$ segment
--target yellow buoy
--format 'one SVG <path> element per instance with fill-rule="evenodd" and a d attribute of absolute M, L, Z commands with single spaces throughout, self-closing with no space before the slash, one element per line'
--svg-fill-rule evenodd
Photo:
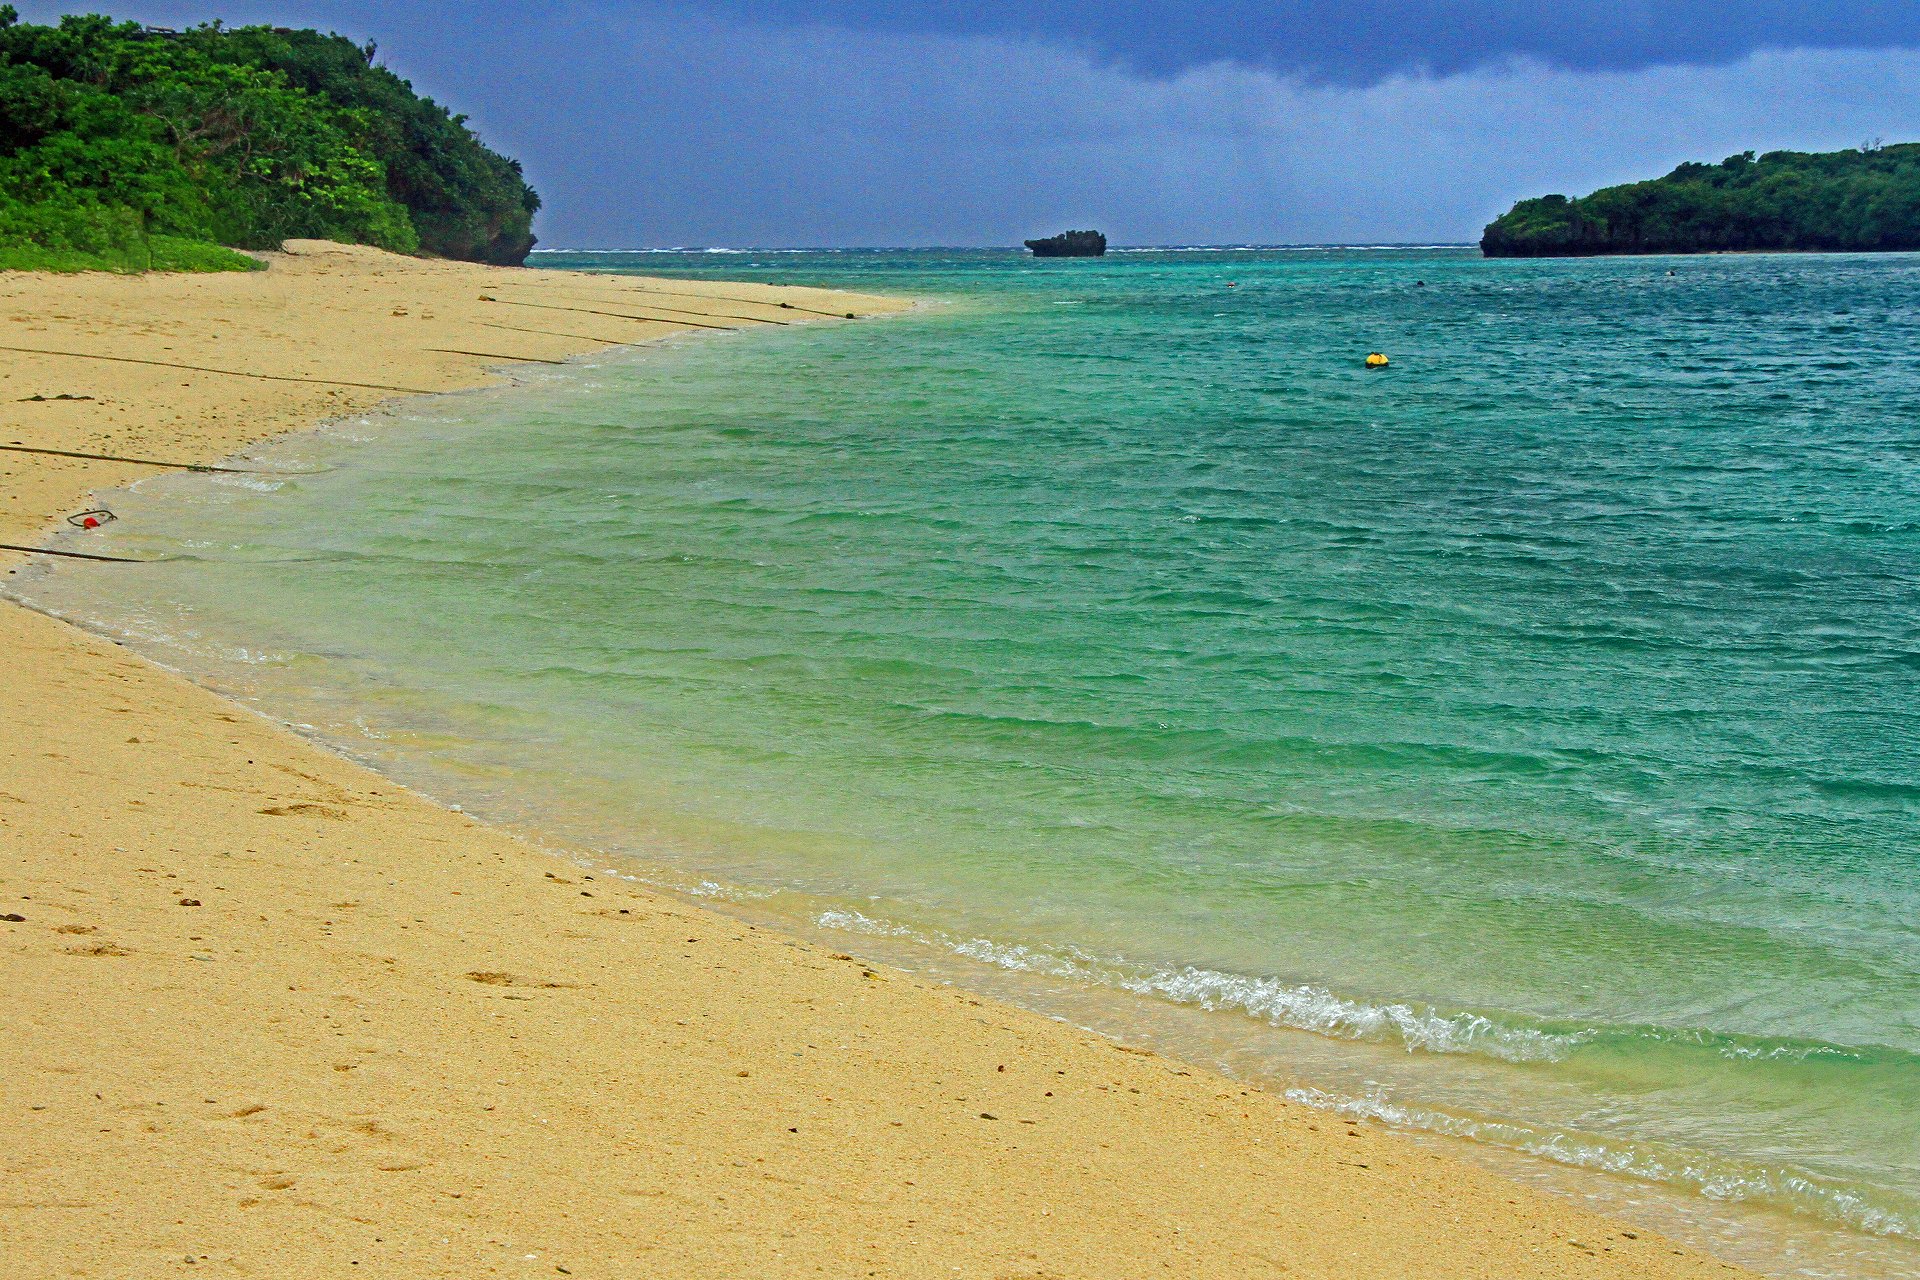
<path fill-rule="evenodd" d="M 1378 369 L 1387 367 L 1390 359 L 1384 354 L 1375 352 L 1367 355 L 1365 359 L 1365 366 L 1369 369 Z"/>

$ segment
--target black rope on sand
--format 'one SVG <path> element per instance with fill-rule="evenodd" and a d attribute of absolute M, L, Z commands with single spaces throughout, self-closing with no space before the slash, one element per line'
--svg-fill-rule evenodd
<path fill-rule="evenodd" d="M 632 292 L 654 293 L 664 296 L 674 296 L 707 299 L 791 310 L 832 318 L 856 318 L 856 314 L 821 310 L 786 301 L 774 301 L 740 298 L 724 295 L 711 295 L 682 291 L 633 289 Z"/>
<path fill-rule="evenodd" d="M 331 467 L 306 471 L 284 471 L 227 467 L 215 465 L 170 461 L 27 446 L 13 443 L 0 445 L 0 451 L 4 451 L 152 466 L 201 472 L 280 476 L 294 476 L 317 474 L 319 470 L 331 470 Z"/>
<path fill-rule="evenodd" d="M 429 352 L 445 354 L 457 354 L 482 358 L 522 362 L 534 362 L 555 365 L 564 365 L 567 361 L 531 356 L 449 349 L 427 348 Z"/>
<path fill-rule="evenodd" d="M 832 318 L 857 318 L 853 313 L 834 312 L 807 307 L 787 301 L 773 301 L 739 298 L 723 295 L 709 295 L 691 292 L 636 289 L 635 292 L 647 292 L 670 296 L 704 298 L 791 310 Z"/>
<path fill-rule="evenodd" d="M 662 296 L 674 296 L 716 301 L 734 302 L 748 305 L 786 309 L 832 318 L 857 318 L 854 313 L 825 311 L 786 301 L 773 301 L 736 297 L 728 295 L 715 295 L 693 292 L 627 287 L 619 291 L 630 293 L 647 293 Z M 789 323 L 763 319 L 762 323 Z M 748 317 L 727 317 L 745 319 Z"/>
<path fill-rule="evenodd" d="M 0 350 L 22 353 L 88 359 L 171 368 L 253 379 L 348 387 L 416 394 L 438 394 L 431 390 L 411 387 L 292 375 L 275 375 L 164 361 L 90 353 L 0 345 Z"/>
<path fill-rule="evenodd" d="M 737 331 L 737 326 L 707 324 L 686 320 L 676 320 L 653 316 L 643 316 L 577 307 L 510 300 L 492 299 L 502 305 L 510 305 L 584 313 L 644 322 L 649 322 L 725 331 Z"/>
<path fill-rule="evenodd" d="M 475 321 L 477 325 L 515 332 L 557 337 L 575 341 L 617 346 L 632 345 L 629 339 L 616 339 L 549 331 L 482 321 Z"/>
<path fill-rule="evenodd" d="M 655 307 L 656 310 L 682 316 L 695 316 L 707 318 L 739 320 L 743 322 L 781 326 L 790 325 L 792 321 L 780 320 L 763 317 L 734 315 L 723 313 L 693 312 L 682 309 L 665 307 Z M 668 296 L 684 296 L 697 297 L 702 295 L 673 294 Z M 601 298 L 594 301 L 606 301 Z"/>
<path fill-rule="evenodd" d="M 0 550 L 104 562 L 136 564 L 147 564 L 163 562 L 177 558 L 169 556 L 150 558 L 134 558 L 68 551 L 0 542 Z"/>
<path fill-rule="evenodd" d="M 764 317 L 723 313 L 695 312 L 677 308 L 654 306 L 655 310 L 679 316 L 688 316 L 709 319 L 730 319 L 749 323 L 786 326 L 794 322 Z M 714 300 L 743 302 L 752 305 L 783 306 L 787 304 L 754 304 L 750 300 L 712 298 L 708 295 L 690 294 L 662 291 L 630 290 L 626 292 L 649 292 L 660 293 L 664 296 L 676 296 L 706 298 Z M 576 301 L 606 302 L 610 300 L 599 298 L 581 298 L 570 295 L 561 295 L 571 297 Z M 498 303 L 502 299 L 490 298 Z"/>

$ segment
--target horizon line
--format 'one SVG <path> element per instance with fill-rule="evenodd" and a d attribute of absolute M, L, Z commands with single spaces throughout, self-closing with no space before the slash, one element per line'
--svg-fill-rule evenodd
<path fill-rule="evenodd" d="M 575 246 L 559 247 L 534 247 L 529 254 L 595 253 L 600 254 L 870 252 L 998 251 L 1029 252 L 1023 244 L 935 245 L 693 245 L 596 248 Z M 1334 249 L 1455 249 L 1478 248 L 1478 241 L 1446 241 L 1424 240 L 1397 242 L 1374 240 L 1368 241 L 1335 242 L 1213 243 L 1110 245 L 1107 252 L 1252 251 Z"/>

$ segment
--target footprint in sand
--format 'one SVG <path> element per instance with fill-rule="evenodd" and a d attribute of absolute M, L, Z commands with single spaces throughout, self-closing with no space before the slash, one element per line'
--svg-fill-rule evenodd
<path fill-rule="evenodd" d="M 276 816 L 301 816 L 320 817 L 333 820 L 344 820 L 347 816 L 345 812 L 325 805 L 307 802 L 300 802 L 292 804 L 268 807 L 258 810 L 262 814 Z"/>
<path fill-rule="evenodd" d="M 109 957 L 122 957 L 134 954 L 131 950 L 109 942 L 101 942 L 80 946 L 71 946 L 65 949 L 68 954 L 80 956 Z"/>
<path fill-rule="evenodd" d="M 495 971 L 471 971 L 462 975 L 469 980 L 485 985 L 531 987 L 546 989 L 572 989 L 575 984 L 527 979 L 503 972 Z"/>

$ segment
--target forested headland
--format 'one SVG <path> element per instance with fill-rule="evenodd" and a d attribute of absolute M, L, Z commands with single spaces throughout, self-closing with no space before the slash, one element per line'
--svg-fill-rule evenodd
<path fill-rule="evenodd" d="M 1608 187 L 1579 198 L 1551 195 L 1521 201 L 1485 229 L 1480 247 L 1490 257 L 1521 257 L 1777 250 L 1834 251 L 1920 250 L 1920 144 L 1909 143 L 1823 153 L 1775 151 L 1757 157 L 1750 151 L 1713 164 L 1685 163 L 1661 178 Z"/>
<path fill-rule="evenodd" d="M 56 26 L 21 23 L 14 7 L 0 4 L 0 269 L 243 269 L 255 263 L 230 248 L 266 249 L 292 237 L 323 238 L 480 262 L 518 264 L 534 243 L 530 222 L 540 203 L 517 162 L 486 147 L 465 122 L 374 61 L 376 48 L 312 30 L 208 25 L 177 33 L 96 15 L 64 17 Z"/>

